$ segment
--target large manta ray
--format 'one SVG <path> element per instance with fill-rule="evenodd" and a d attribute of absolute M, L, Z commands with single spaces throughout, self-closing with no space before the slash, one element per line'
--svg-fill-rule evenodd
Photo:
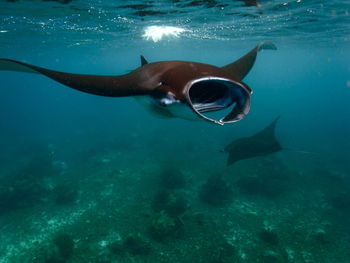
<path fill-rule="evenodd" d="M 262 130 L 252 136 L 238 139 L 233 141 L 224 148 L 224 151 L 229 154 L 227 161 L 227 166 L 231 165 L 236 162 L 247 159 L 254 158 L 260 156 L 265 156 L 282 150 L 283 148 L 277 139 L 275 135 L 275 128 L 278 121 L 279 117 L 270 124 Z"/>
<path fill-rule="evenodd" d="M 196 116 L 208 121 L 219 124 L 229 123 L 239 121 L 250 111 L 250 98 L 252 91 L 242 80 L 248 73 L 254 64 L 258 51 L 265 49 L 276 49 L 275 45 L 270 42 L 262 42 L 245 55 L 233 63 L 220 67 L 201 63 L 181 61 L 166 61 L 149 63 L 141 56 L 142 66 L 128 74 L 116 76 L 104 76 L 66 73 L 52 70 L 9 59 L 0 58 L 0 70 L 6 70 L 41 74 L 71 88 L 96 95 L 114 97 L 137 96 L 141 98 L 148 98 L 147 106 L 149 110 L 166 117 L 173 117 L 192 118 Z M 222 110 L 232 108 L 224 117 L 216 119 L 210 117 L 204 113 Z"/>

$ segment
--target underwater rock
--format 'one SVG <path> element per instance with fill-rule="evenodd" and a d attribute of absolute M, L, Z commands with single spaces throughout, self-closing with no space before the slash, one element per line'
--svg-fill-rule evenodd
<path fill-rule="evenodd" d="M 131 235 L 127 237 L 123 243 L 123 246 L 127 252 L 128 251 L 130 254 L 137 255 L 147 255 L 150 253 L 151 249 L 151 248 L 150 244 L 143 239 L 140 235 Z"/>
<path fill-rule="evenodd" d="M 329 237 L 324 229 L 318 229 L 313 233 L 313 237 L 316 243 L 323 245 L 330 244 L 331 242 L 329 238 Z"/>
<path fill-rule="evenodd" d="M 63 233 L 56 236 L 54 240 L 54 243 L 58 248 L 62 257 L 66 259 L 69 259 L 73 253 L 74 247 L 74 242 L 71 236 Z"/>
<path fill-rule="evenodd" d="M 164 213 L 160 213 L 155 216 L 155 217 L 152 222 L 152 224 L 150 228 L 150 233 L 153 238 L 157 240 L 163 240 L 169 237 L 173 237 L 177 235 L 181 229 L 183 225 L 179 218 L 170 216 L 170 215 Z"/>
<path fill-rule="evenodd" d="M 135 235 L 129 235 L 124 241 L 122 240 L 118 240 L 111 243 L 107 246 L 110 252 L 114 255 L 120 256 L 124 256 L 128 253 L 134 255 L 148 255 L 151 251 L 151 245 L 139 234 Z"/>
<path fill-rule="evenodd" d="M 162 190 L 156 194 L 152 204 L 153 209 L 158 212 L 163 211 L 173 216 L 182 214 L 187 210 L 188 206 L 187 202 L 183 196 L 178 193 L 168 191 L 164 190 Z"/>
<path fill-rule="evenodd" d="M 162 171 L 161 170 L 160 177 L 161 185 L 166 188 L 169 189 L 177 189 L 184 188 L 186 185 L 186 179 L 184 175 L 179 169 L 175 168 L 167 168 Z"/>
<path fill-rule="evenodd" d="M 56 236 L 53 240 L 54 247 L 52 251 L 50 251 L 48 257 L 45 261 L 45 263 L 63 263 L 68 261 L 72 256 L 74 249 L 74 242 L 71 236 L 67 234 L 63 233 L 61 233 Z"/>
<path fill-rule="evenodd" d="M 279 239 L 277 233 L 270 229 L 263 228 L 258 234 L 259 238 L 266 243 L 270 244 L 271 245 L 278 245 L 279 241 Z"/>
<path fill-rule="evenodd" d="M 112 243 L 108 245 L 108 248 L 114 255 L 123 256 L 125 255 L 126 251 L 122 242 L 118 240 L 119 241 L 112 242 Z"/>
<path fill-rule="evenodd" d="M 232 191 L 229 185 L 223 179 L 221 175 L 213 175 L 208 178 L 208 179 L 206 183 L 202 186 L 199 192 L 199 197 L 201 201 L 210 205 L 217 206 L 223 205 L 224 204 L 231 200 L 232 195 Z"/>

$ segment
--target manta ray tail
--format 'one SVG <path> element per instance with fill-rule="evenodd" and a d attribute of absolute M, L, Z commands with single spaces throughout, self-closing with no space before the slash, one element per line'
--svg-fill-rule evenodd
<path fill-rule="evenodd" d="M 236 61 L 227 65 L 223 67 L 221 67 L 231 73 L 233 79 L 240 81 L 247 75 L 253 66 L 255 62 L 257 55 L 258 52 L 265 49 L 276 50 L 277 48 L 272 42 L 266 41 L 267 42 L 262 42 L 257 45 L 256 47 Z"/>
<path fill-rule="evenodd" d="M 46 76 L 62 84 L 77 90 L 96 95 L 112 97 L 116 97 L 140 95 L 145 95 L 150 91 L 139 88 L 136 84 L 134 79 L 135 79 L 133 72 L 129 74 L 118 76 L 105 76 L 91 75 L 67 73 L 52 70 L 9 59 L 0 59 L 0 70 L 6 70 L 11 71 L 32 73 L 41 74 Z"/>

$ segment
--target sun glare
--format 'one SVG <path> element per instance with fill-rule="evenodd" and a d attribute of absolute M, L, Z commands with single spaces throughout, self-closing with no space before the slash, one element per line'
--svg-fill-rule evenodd
<path fill-rule="evenodd" d="M 155 42 L 157 42 L 161 40 L 165 37 L 173 37 L 177 38 L 181 35 L 180 34 L 186 31 L 185 29 L 171 26 L 149 26 L 145 28 L 144 33 L 142 36 L 143 38 L 147 40 L 151 40 Z"/>

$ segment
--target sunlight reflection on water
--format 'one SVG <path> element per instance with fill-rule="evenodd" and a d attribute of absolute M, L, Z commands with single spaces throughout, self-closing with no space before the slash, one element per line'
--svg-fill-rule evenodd
<path fill-rule="evenodd" d="M 184 32 L 189 31 L 187 30 L 182 28 L 170 26 L 149 26 L 145 28 L 144 33 L 142 37 L 147 40 L 152 40 L 153 42 L 157 42 L 161 40 L 165 37 L 173 37 L 177 38 L 181 36 L 179 35 Z"/>

